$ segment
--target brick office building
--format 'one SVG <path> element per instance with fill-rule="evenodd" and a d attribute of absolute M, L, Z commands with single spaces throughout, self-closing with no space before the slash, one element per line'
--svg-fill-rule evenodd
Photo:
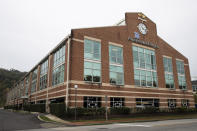
<path fill-rule="evenodd" d="M 125 13 L 125 19 L 114 26 L 78 29 L 71 30 L 71 34 L 66 38 L 48 54 L 11 89 L 7 96 L 7 105 L 17 104 L 21 104 L 25 101 L 33 104 L 36 103 L 46 103 L 46 108 L 50 102 L 65 102 L 67 106 L 74 107 L 75 103 L 75 85 L 77 85 L 77 106 L 88 108 L 105 106 L 105 99 L 107 97 L 108 107 L 116 107 L 120 106 L 135 107 L 142 107 L 153 106 L 163 108 L 182 107 L 180 106 L 194 107 L 194 100 L 192 90 L 188 59 L 171 46 L 161 38 L 157 34 L 156 24 L 144 15 L 140 13 Z"/>

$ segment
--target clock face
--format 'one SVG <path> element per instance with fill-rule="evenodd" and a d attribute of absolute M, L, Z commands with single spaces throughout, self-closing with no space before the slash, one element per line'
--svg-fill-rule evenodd
<path fill-rule="evenodd" d="M 146 26 L 142 23 L 141 23 L 137 26 L 139 30 L 144 36 L 146 34 L 147 32 L 148 31 Z"/>

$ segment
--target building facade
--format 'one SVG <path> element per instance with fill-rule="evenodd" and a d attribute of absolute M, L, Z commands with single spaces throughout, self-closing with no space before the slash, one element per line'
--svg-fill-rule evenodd
<path fill-rule="evenodd" d="M 125 19 L 116 25 L 107 27 L 102 27 L 78 29 L 72 29 L 70 35 L 68 36 L 49 53 L 10 90 L 7 96 L 7 105 L 29 103 L 33 104 L 38 103 L 46 103 L 46 107 L 48 107 L 49 103 L 61 102 L 65 102 L 67 107 L 75 107 L 75 95 L 77 99 L 77 107 L 82 107 L 89 108 L 106 106 L 106 101 L 108 107 L 119 107 L 123 106 L 130 107 L 143 107 L 141 108 L 152 106 L 162 108 L 187 107 L 194 107 L 194 103 L 188 59 L 171 46 L 161 38 L 157 34 L 156 24 L 151 20 L 141 13 L 125 13 Z"/>

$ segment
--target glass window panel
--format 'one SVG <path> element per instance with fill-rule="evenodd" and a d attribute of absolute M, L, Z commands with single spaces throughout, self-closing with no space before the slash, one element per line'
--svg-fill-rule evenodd
<path fill-rule="evenodd" d="M 101 69 L 101 64 L 99 63 L 93 63 L 93 69 Z"/>
<path fill-rule="evenodd" d="M 123 83 L 123 74 L 119 73 L 117 73 L 117 83 L 120 85 L 124 84 Z"/>
<path fill-rule="evenodd" d="M 87 68 L 92 68 L 92 63 L 90 62 L 84 62 L 84 67 Z"/>
<path fill-rule="evenodd" d="M 182 84 L 185 83 L 185 77 L 184 66 L 184 62 L 182 61 L 176 60 L 177 72 L 178 73 L 179 87 L 181 89 L 186 89 L 186 84 Z"/>
<path fill-rule="evenodd" d="M 135 85 L 140 86 L 140 76 L 136 75 L 134 75 Z"/>
<path fill-rule="evenodd" d="M 123 73 L 123 68 L 119 66 L 116 66 L 116 71 L 122 73 Z"/>
<path fill-rule="evenodd" d="M 132 46 L 133 50 L 134 51 L 138 51 L 138 47 L 134 46 Z"/>
<path fill-rule="evenodd" d="M 98 70 L 94 70 L 93 73 L 93 81 L 96 82 L 100 82 L 100 71 Z"/>
<path fill-rule="evenodd" d="M 152 87 L 152 77 L 146 77 L 147 82 L 147 86 L 148 86 Z"/>
<path fill-rule="evenodd" d="M 122 53 L 123 55 L 122 50 L 122 48 L 117 46 L 111 45 L 109 47 L 109 52 L 110 62 L 113 63 L 122 64 L 123 62 L 123 58 Z"/>
<path fill-rule="evenodd" d="M 155 55 L 154 51 L 146 49 L 140 47 L 136 48 L 133 45 L 133 62 L 135 70 L 134 75 L 135 73 L 134 80 L 135 78 L 135 85 L 146 86 L 153 87 L 157 86 L 157 80 L 156 63 Z M 136 67 L 141 73 L 139 74 L 138 73 L 139 71 L 137 72 L 136 71 Z M 154 71 L 156 73 L 151 73 Z M 152 78 L 154 77 L 155 79 Z M 135 75 L 137 74 L 139 75 Z"/>
<path fill-rule="evenodd" d="M 115 84 L 117 80 L 116 79 L 117 75 L 116 77 L 116 73 L 112 72 L 110 72 L 110 83 Z"/>
<path fill-rule="evenodd" d="M 140 47 L 138 47 L 138 52 L 144 53 L 144 49 Z"/>
<path fill-rule="evenodd" d="M 84 58 L 95 60 L 100 60 L 100 43 L 92 40 L 85 39 L 84 50 Z"/>
<path fill-rule="evenodd" d="M 100 72 L 100 68 L 101 64 L 100 63 L 90 62 L 85 61 L 84 64 L 84 81 L 95 82 L 100 82 L 101 78 L 100 80 L 101 73 Z"/>
<path fill-rule="evenodd" d="M 121 84 L 122 86 L 124 79 L 123 72 L 123 68 L 119 66 L 114 66 L 110 65 L 110 83 L 115 84 Z"/>
<path fill-rule="evenodd" d="M 140 72 L 141 76 L 146 76 L 146 71 L 142 70 Z"/>
<path fill-rule="evenodd" d="M 139 67 L 139 62 L 137 61 L 134 62 L 134 67 L 137 68 Z"/>
<path fill-rule="evenodd" d="M 147 76 L 151 77 L 152 75 L 151 76 L 151 71 L 146 71 L 146 76 Z"/>
<path fill-rule="evenodd" d="M 141 76 L 141 84 L 142 86 L 146 86 L 146 77 L 145 76 Z"/>
<path fill-rule="evenodd" d="M 140 70 L 135 69 L 134 74 L 136 75 L 140 75 Z"/>

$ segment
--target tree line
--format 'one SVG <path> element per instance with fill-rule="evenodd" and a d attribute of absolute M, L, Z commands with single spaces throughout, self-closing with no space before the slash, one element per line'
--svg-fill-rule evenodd
<path fill-rule="evenodd" d="M 0 68 L 0 107 L 1 107 L 5 104 L 6 100 L 6 95 L 10 88 L 13 87 L 14 83 L 21 79 L 27 72 L 21 72 L 15 69 L 10 69 L 10 70 L 2 68 Z"/>

